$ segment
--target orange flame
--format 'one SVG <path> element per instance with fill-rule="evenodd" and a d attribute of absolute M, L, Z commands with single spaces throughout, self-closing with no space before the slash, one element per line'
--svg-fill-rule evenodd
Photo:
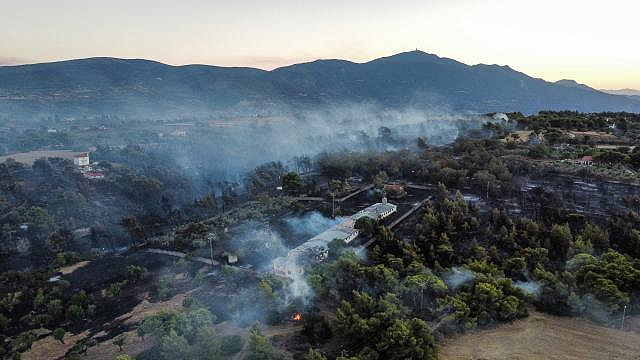
<path fill-rule="evenodd" d="M 295 313 L 292 318 L 294 321 L 298 321 L 302 320 L 302 315 L 299 313 Z"/>

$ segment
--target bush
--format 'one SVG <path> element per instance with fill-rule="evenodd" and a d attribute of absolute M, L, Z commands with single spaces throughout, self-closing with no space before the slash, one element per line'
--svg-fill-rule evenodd
<path fill-rule="evenodd" d="M 73 304 L 68 307 L 68 308 L 66 312 L 66 316 L 67 320 L 73 323 L 77 323 L 83 320 L 85 316 L 85 312 L 83 308 L 82 307 L 78 305 Z"/>
<path fill-rule="evenodd" d="M 127 268 L 126 275 L 126 279 L 131 283 L 136 283 L 140 281 L 146 275 L 147 271 L 147 269 L 143 267 L 133 265 L 129 265 Z"/>
<path fill-rule="evenodd" d="M 245 342 L 241 335 L 230 335 L 229 336 L 225 336 L 221 338 L 221 346 L 222 354 L 226 356 L 233 355 L 241 351 L 243 347 Z"/>
<path fill-rule="evenodd" d="M 323 343 L 331 337 L 332 333 L 331 329 L 327 320 L 322 315 L 317 312 L 310 312 L 303 315 L 303 325 L 302 334 L 309 338 L 310 343 L 314 344 Z"/>

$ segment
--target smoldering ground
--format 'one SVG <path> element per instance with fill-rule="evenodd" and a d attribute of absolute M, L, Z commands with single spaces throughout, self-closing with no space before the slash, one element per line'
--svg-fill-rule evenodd
<path fill-rule="evenodd" d="M 290 215 L 284 218 L 281 223 L 260 222 L 251 220 L 237 226 L 233 231 L 230 243 L 231 250 L 235 252 L 245 262 L 252 265 L 254 269 L 262 273 L 269 273 L 273 270 L 272 261 L 278 257 L 286 256 L 288 251 L 320 233 L 339 223 L 344 218 L 338 217 L 333 219 L 325 216 L 315 210 L 301 215 Z M 302 277 L 293 281 L 290 297 L 307 297 L 311 295 L 303 284 L 298 282 L 306 282 Z"/>
<path fill-rule="evenodd" d="M 250 220 L 236 226 L 231 231 L 230 247 L 246 263 L 251 264 L 258 278 L 257 284 L 247 286 L 248 282 L 244 285 L 237 284 L 241 287 L 230 302 L 229 318 L 241 324 L 249 324 L 256 320 L 268 323 L 276 323 L 288 317 L 294 309 L 301 311 L 301 307 L 314 295 L 303 274 L 296 274 L 292 278 L 284 279 L 276 278 L 272 273 L 272 261 L 279 257 L 286 256 L 289 250 L 312 237 L 336 224 L 341 219 L 332 219 L 324 216 L 318 212 L 313 211 L 302 215 L 291 215 L 286 217 L 278 224 Z M 213 304 L 215 308 L 222 304 Z"/>

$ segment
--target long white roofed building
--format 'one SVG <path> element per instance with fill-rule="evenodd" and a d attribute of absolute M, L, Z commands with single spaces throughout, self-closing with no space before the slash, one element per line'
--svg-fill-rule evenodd
<path fill-rule="evenodd" d="M 324 260 L 328 254 L 328 244 L 335 239 L 343 240 L 345 243 L 349 243 L 355 239 L 359 234 L 359 230 L 355 228 L 355 223 L 359 218 L 368 217 L 378 220 L 382 220 L 397 211 L 397 206 L 387 202 L 386 198 L 382 198 L 382 202 L 374 204 L 348 217 L 343 221 L 329 229 L 315 236 L 297 247 L 290 250 L 287 255 L 277 258 L 273 262 L 273 270 L 276 275 L 287 277 L 293 277 L 302 274 L 305 266 L 311 263 Z"/>

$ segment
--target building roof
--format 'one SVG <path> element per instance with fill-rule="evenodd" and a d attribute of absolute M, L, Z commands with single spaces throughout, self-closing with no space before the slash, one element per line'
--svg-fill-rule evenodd
<path fill-rule="evenodd" d="M 354 227 L 357 219 L 365 216 L 377 219 L 384 213 L 395 211 L 396 205 L 384 202 L 374 204 L 343 220 L 343 221 L 329 229 L 313 237 L 304 243 L 289 251 L 288 256 L 297 256 L 322 248 L 327 248 L 329 242 L 335 239 L 341 239 L 343 240 L 354 234 L 360 232 Z"/>
<path fill-rule="evenodd" d="M 374 204 L 366 208 L 351 216 L 354 221 L 362 217 L 366 216 L 371 218 L 378 219 L 380 215 L 381 215 L 390 211 L 395 211 L 396 205 L 388 203 L 384 201 L 383 202 Z"/>
<path fill-rule="evenodd" d="M 376 219 L 382 218 L 393 212 L 397 209 L 396 205 L 388 204 L 385 199 L 380 203 L 374 204 L 343 220 L 343 221 L 329 229 L 313 237 L 304 243 L 295 248 L 290 250 L 287 255 L 274 259 L 272 264 L 276 273 L 285 276 L 294 276 L 303 272 L 304 264 L 315 259 L 321 259 L 325 257 L 328 250 L 328 244 L 335 239 L 340 239 L 346 242 L 353 239 L 359 234 L 359 230 L 355 228 L 355 223 L 357 219 L 366 216 Z"/>

